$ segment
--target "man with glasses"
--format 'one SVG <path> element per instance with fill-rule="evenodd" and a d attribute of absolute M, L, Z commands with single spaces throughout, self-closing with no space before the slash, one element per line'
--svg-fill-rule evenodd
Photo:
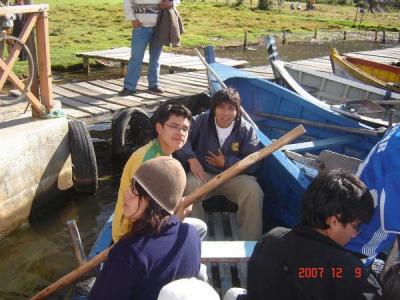
<path fill-rule="evenodd" d="M 259 240 L 250 259 L 248 267 L 248 299 L 256 300 L 267 299 L 291 300 L 302 299 L 339 299 L 343 300 L 368 299 L 380 299 L 381 289 L 377 281 L 364 267 L 360 260 L 350 252 L 343 248 L 350 240 L 359 234 L 359 226 L 371 219 L 373 212 L 373 198 L 365 185 L 356 176 L 338 171 L 331 171 L 317 176 L 305 192 L 303 198 L 300 220 L 300 224 L 291 229 L 279 227 L 273 229 Z"/>
<path fill-rule="evenodd" d="M 240 96 L 238 92 L 230 87 L 216 92 L 212 98 L 210 110 L 194 117 L 191 124 L 191 130 L 188 141 L 182 149 L 176 152 L 177 158 L 183 163 L 188 163 L 190 168 L 187 178 L 187 183 L 185 195 L 189 194 L 199 186 L 233 165 L 248 155 L 260 149 L 260 144 L 257 136 L 250 123 L 242 118 L 240 107 Z M 239 237 L 243 240 L 257 240 L 262 232 L 262 220 L 263 192 L 254 175 L 258 167 L 258 163 L 249 168 L 245 172 L 226 181 L 213 190 L 207 197 L 220 194 L 238 205 L 238 217 Z M 192 215 L 197 218 L 204 219 L 204 212 L 201 202 L 194 205 Z"/>
<path fill-rule="evenodd" d="M 191 113 L 184 105 L 170 104 L 166 104 L 159 108 L 155 115 L 155 129 L 156 137 L 147 144 L 135 151 L 131 156 L 125 165 L 121 179 L 118 195 L 118 199 L 115 208 L 112 226 L 112 237 L 115 244 L 124 234 L 128 233 L 131 223 L 125 218 L 123 218 L 123 199 L 126 192 L 129 189 L 131 180 L 139 166 L 144 162 L 158 156 L 171 156 L 176 150 L 181 149 L 187 140 L 190 126 Z M 181 220 L 184 219 L 188 223 L 194 226 L 202 239 L 206 235 L 207 227 L 203 221 L 191 218 L 185 218 L 191 209 L 184 209 L 184 202 L 183 200 L 175 213 Z"/>

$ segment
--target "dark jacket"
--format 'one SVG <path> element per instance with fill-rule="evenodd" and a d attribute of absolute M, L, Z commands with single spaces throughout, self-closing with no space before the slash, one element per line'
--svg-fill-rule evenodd
<path fill-rule="evenodd" d="M 121 300 L 125 299 L 138 300 L 156 300 L 161 289 L 164 285 L 174 280 L 183 278 L 198 277 L 200 266 L 200 239 L 194 227 L 180 222 L 175 216 L 171 216 L 169 224 L 165 226 L 160 234 L 152 236 L 145 236 L 122 239 L 115 244 L 108 257 L 108 259 L 102 270 L 99 274 L 89 296 L 89 299 L 117 299 Z"/>
<path fill-rule="evenodd" d="M 349 300 L 368 299 L 380 299 L 381 290 L 379 285 L 373 276 L 368 273 L 359 259 L 331 239 L 308 227 L 298 226 L 292 230 L 278 227 L 270 231 L 258 241 L 248 266 L 248 300 L 266 300 L 327 299 Z"/>
<path fill-rule="evenodd" d="M 155 41 L 160 45 L 164 45 L 176 47 L 180 46 L 180 37 L 184 32 L 183 24 L 180 16 L 178 12 L 175 7 L 168 9 L 164 9 L 160 10 L 158 14 L 157 23 L 155 29 Z"/>
<path fill-rule="evenodd" d="M 184 163 L 190 158 L 197 157 L 206 172 L 217 174 L 228 168 L 251 153 L 258 151 L 261 147 L 257 136 L 253 128 L 247 121 L 242 118 L 236 121 L 231 133 L 227 138 L 222 146 L 221 150 L 225 157 L 225 166 L 221 169 L 211 165 L 205 160 L 205 156 L 209 155 L 208 150 L 218 155 L 218 150 L 220 147 L 214 117 L 209 111 L 193 117 L 191 124 L 191 131 L 187 142 L 181 150 L 174 152 L 177 158 Z M 256 163 L 245 171 L 246 174 L 254 175 L 259 165 Z"/>

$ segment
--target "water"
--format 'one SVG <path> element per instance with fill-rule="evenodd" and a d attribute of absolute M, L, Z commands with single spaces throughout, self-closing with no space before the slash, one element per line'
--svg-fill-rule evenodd
<path fill-rule="evenodd" d="M 98 192 L 92 196 L 81 196 L 71 193 L 67 195 L 66 205 L 53 209 L 48 214 L 43 216 L 33 224 L 25 224 L 6 238 L 0 241 L 0 299 L 25 299 L 78 266 L 70 237 L 65 224 L 69 219 L 76 219 L 87 254 L 101 227 L 113 210 L 118 188 L 119 180 L 114 174 L 118 174 L 121 170 L 115 170 L 111 161 L 110 138 L 110 123 L 102 123 L 91 127 L 91 134 L 94 142 L 98 162 L 100 179 Z M 333 45 L 341 52 L 348 52 L 375 49 L 390 46 L 372 42 L 347 42 L 320 44 L 290 43 L 282 46 L 278 43 L 281 59 L 289 61 L 310 58 L 328 55 L 330 49 Z M 248 60 L 251 65 L 266 65 L 265 49 L 254 50 L 244 52 L 239 49 L 231 49 L 216 52 L 217 56 Z M 97 69 L 88 76 L 77 73 L 57 74 L 59 80 L 89 80 L 97 78 L 119 78 L 119 68 Z M 64 291 L 49 299 L 63 299 L 68 298 L 68 291 Z"/>

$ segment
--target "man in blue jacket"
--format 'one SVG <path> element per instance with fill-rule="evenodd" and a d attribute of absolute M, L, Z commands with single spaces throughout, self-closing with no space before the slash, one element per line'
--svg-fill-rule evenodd
<path fill-rule="evenodd" d="M 371 151 L 358 172 L 360 178 L 366 185 L 372 194 L 374 201 L 374 213 L 371 221 L 360 228 L 360 234 L 346 245 L 347 249 L 360 254 L 367 258 L 364 263 L 369 266 L 380 252 L 390 249 L 396 237 L 400 232 L 400 177 L 400 124 L 390 129 L 389 129 L 385 136 Z"/>
<path fill-rule="evenodd" d="M 176 152 L 178 159 L 190 165 L 190 171 L 187 176 L 187 183 L 185 195 L 189 194 L 200 185 L 220 173 L 248 155 L 260 149 L 260 144 L 255 132 L 251 125 L 241 117 L 239 93 L 230 87 L 217 92 L 212 98 L 210 110 L 194 117 L 191 124 L 191 130 L 188 141 L 182 149 Z M 207 196 L 222 195 L 238 205 L 238 213 L 239 237 L 244 240 L 257 240 L 262 232 L 262 217 L 263 193 L 254 175 L 258 165 L 248 168 L 245 174 L 241 174 L 223 183 Z M 193 207 L 192 216 L 204 219 L 204 211 L 200 203 Z"/>

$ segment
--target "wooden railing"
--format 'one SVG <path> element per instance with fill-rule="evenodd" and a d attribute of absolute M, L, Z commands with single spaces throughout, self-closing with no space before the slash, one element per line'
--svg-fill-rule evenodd
<path fill-rule="evenodd" d="M 4 7 L 0 7 L 0 16 L 11 14 L 29 14 L 18 38 L 22 44 L 26 43 L 33 29 L 36 27 L 37 62 L 34 68 L 38 70 L 38 91 L 34 93 L 29 90 L 26 94 L 27 100 L 32 104 L 32 114 L 36 116 L 42 116 L 49 112 L 53 106 L 52 79 L 50 57 L 50 49 L 48 31 L 48 4 L 40 4 L 38 5 L 8 6 Z M 25 88 L 25 84 L 12 70 L 13 67 L 22 49 L 21 43 L 14 43 L 11 51 L 6 59 L 0 57 L 0 90 L 2 90 L 6 81 L 11 82 L 21 93 Z"/>

